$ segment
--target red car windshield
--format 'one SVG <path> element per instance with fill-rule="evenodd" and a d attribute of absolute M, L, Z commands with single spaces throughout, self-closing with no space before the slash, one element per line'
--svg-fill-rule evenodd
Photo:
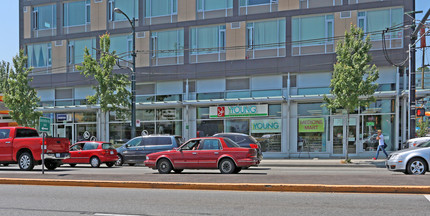
<path fill-rule="evenodd" d="M 102 149 L 115 149 L 111 143 L 103 143 L 102 145 Z"/>

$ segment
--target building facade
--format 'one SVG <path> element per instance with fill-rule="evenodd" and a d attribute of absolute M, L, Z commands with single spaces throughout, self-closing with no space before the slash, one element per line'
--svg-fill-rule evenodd
<path fill-rule="evenodd" d="M 130 25 L 123 15 L 114 13 L 114 8 L 119 8 L 131 18 L 136 17 L 136 67 L 137 135 L 146 130 L 149 134 L 174 134 L 189 138 L 207 136 L 222 132 L 234 132 L 250 134 L 260 141 L 266 158 L 334 158 L 344 156 L 347 149 L 352 157 L 371 157 L 375 152 L 378 143 L 375 138 L 376 130 L 382 129 L 389 150 L 395 150 L 406 137 L 406 108 L 406 78 L 403 74 L 403 69 L 391 66 L 384 56 L 384 50 L 393 62 L 401 62 L 407 58 L 408 36 L 410 31 L 403 27 L 412 21 L 404 12 L 413 10 L 413 1 L 407 0 L 20 0 L 20 46 L 28 56 L 28 64 L 34 68 L 32 86 L 36 88 L 41 99 L 40 111 L 52 119 L 52 136 L 68 137 L 73 142 L 84 139 L 83 134 L 88 131 L 98 139 L 121 144 L 130 139 L 130 119 L 118 119 L 114 113 L 102 113 L 97 105 L 87 105 L 85 97 L 94 93 L 92 87 L 96 82 L 81 75 L 74 67 L 83 61 L 83 50 L 86 46 L 94 57 L 99 57 L 99 36 L 107 32 L 111 35 L 111 50 L 115 50 L 122 60 L 120 64 L 130 67 L 132 41 Z M 328 94 L 333 66 L 336 60 L 335 47 L 351 24 L 361 27 L 371 37 L 373 62 L 379 69 L 379 88 L 375 94 L 377 101 L 370 106 L 361 108 L 350 116 L 348 132 L 345 123 L 346 118 L 342 110 L 328 110 L 322 106 L 324 94 Z M 129 73 L 129 69 L 122 69 L 118 67 L 115 72 Z M 390 29 L 382 41 L 382 29 Z"/>

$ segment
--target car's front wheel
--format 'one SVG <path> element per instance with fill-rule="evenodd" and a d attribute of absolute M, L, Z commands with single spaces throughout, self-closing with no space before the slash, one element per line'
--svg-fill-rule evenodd
<path fill-rule="evenodd" d="M 158 172 L 161 174 L 167 174 L 171 172 L 172 168 L 172 166 L 169 160 L 167 159 L 161 159 L 158 163 L 157 169 L 158 167 Z"/>
<path fill-rule="evenodd" d="M 90 163 L 93 168 L 96 168 L 100 166 L 100 160 L 96 157 L 95 156 L 90 159 Z"/>
<path fill-rule="evenodd" d="M 219 169 L 222 174 L 230 174 L 234 173 L 234 172 L 236 169 L 236 167 L 234 163 L 231 159 L 224 159 L 220 162 L 219 167 Z"/>
<path fill-rule="evenodd" d="M 413 158 L 408 162 L 407 169 L 408 174 L 418 175 L 422 175 L 425 174 L 428 168 L 426 163 L 423 159 L 419 158 Z"/>

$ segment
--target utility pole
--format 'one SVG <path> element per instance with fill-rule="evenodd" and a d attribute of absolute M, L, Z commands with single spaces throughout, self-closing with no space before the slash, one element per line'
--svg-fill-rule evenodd
<path fill-rule="evenodd" d="M 421 40 L 421 47 L 423 52 L 422 57 L 422 81 L 421 79 L 422 83 L 422 89 L 424 89 L 424 79 L 425 63 L 425 51 L 426 45 L 425 28 L 423 28 L 420 30 Z"/>
<path fill-rule="evenodd" d="M 418 33 L 420 30 L 424 25 L 430 15 L 430 9 L 429 9 L 417 27 L 418 28 L 413 29 L 413 31 L 410 38 L 409 51 L 409 117 L 410 115 L 409 122 L 409 139 L 415 137 L 416 123 L 416 85 L 415 87 L 416 80 L 416 76 L 415 51 L 416 53 L 415 46 Z"/>

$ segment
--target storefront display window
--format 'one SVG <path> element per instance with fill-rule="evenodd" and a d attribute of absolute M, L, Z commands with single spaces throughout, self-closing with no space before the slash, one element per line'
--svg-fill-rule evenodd
<path fill-rule="evenodd" d="M 259 141 L 263 152 L 281 152 L 281 137 L 282 119 L 251 119 L 251 135 Z"/>
<path fill-rule="evenodd" d="M 249 133 L 249 120 L 245 119 L 244 120 L 240 119 L 241 120 L 226 120 L 226 125 L 225 132 L 238 133 L 250 134 Z"/>
<path fill-rule="evenodd" d="M 223 120 L 198 120 L 197 123 L 197 132 L 196 137 L 206 137 L 211 136 L 217 133 L 221 133 L 224 132 L 224 127 Z"/>
<path fill-rule="evenodd" d="M 87 141 L 94 137 L 97 139 L 97 125 L 95 124 L 76 124 L 76 140 L 77 142 L 82 141 Z M 85 132 L 88 132 L 86 135 Z"/>
<path fill-rule="evenodd" d="M 298 120 L 298 129 L 297 152 L 326 152 L 327 150 L 326 146 L 327 134 L 327 117 L 324 116 L 330 114 L 329 110 L 325 107 L 321 107 L 322 103 L 311 103 L 307 104 L 298 104 L 298 115 L 301 116 Z"/>
<path fill-rule="evenodd" d="M 363 142 L 363 151 L 376 151 L 379 144 L 379 140 L 376 140 L 377 134 L 377 130 L 382 130 L 382 134 L 384 137 L 384 142 L 389 146 L 385 149 L 388 151 L 394 150 L 394 133 L 395 135 L 394 126 L 394 115 L 386 114 L 388 115 L 366 115 L 362 116 L 362 120 L 360 132 L 363 131 L 363 134 L 361 135 Z"/>
<path fill-rule="evenodd" d="M 109 141 L 114 144 L 121 144 L 125 143 L 130 139 L 131 135 L 131 128 L 130 123 L 110 123 L 109 126 Z"/>
<path fill-rule="evenodd" d="M 154 121 L 155 119 L 155 110 L 153 109 L 147 109 L 143 110 L 137 110 L 136 113 L 136 119 L 138 119 L 142 121 Z"/>
<path fill-rule="evenodd" d="M 97 116 L 95 112 L 82 112 L 80 113 L 75 113 L 74 115 L 74 119 L 75 123 L 88 122 L 96 122 L 97 120 L 96 121 Z"/>

